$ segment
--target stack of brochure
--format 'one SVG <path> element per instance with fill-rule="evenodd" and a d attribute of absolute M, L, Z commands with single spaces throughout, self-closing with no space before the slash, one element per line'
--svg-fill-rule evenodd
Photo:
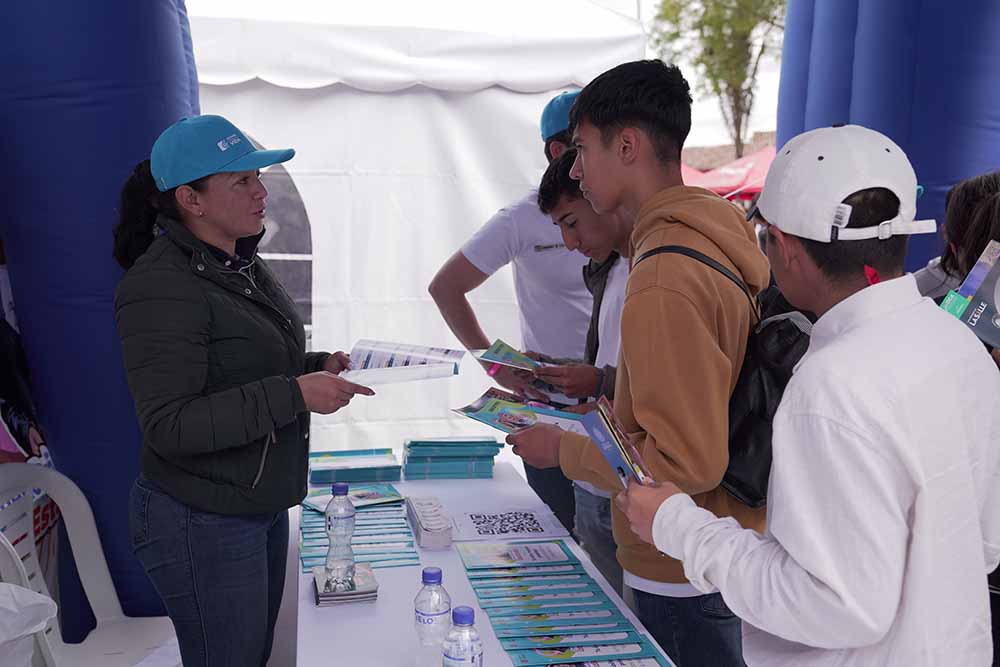
<path fill-rule="evenodd" d="M 371 566 L 363 563 L 355 563 L 354 585 L 350 590 L 344 591 L 335 590 L 329 585 L 324 565 L 313 568 L 315 601 L 318 606 L 330 606 L 354 602 L 367 602 L 377 600 L 378 583 Z"/>
<path fill-rule="evenodd" d="M 494 459 L 503 445 L 491 437 L 458 437 L 456 438 L 433 438 L 408 440 L 404 445 L 404 457 L 403 470 L 407 480 L 422 479 L 448 479 L 493 478 Z"/>
<path fill-rule="evenodd" d="M 384 482 L 399 481 L 401 467 L 392 449 L 388 448 L 313 452 L 309 456 L 310 484 L 331 484 L 338 481 L 353 482 Z"/>
<path fill-rule="evenodd" d="M 456 544 L 478 601 L 502 646 L 514 666 L 583 665 L 590 667 L 669 667 L 672 663 L 662 657 L 654 645 L 632 625 L 562 541 L 522 542 L 468 542 Z"/>
<path fill-rule="evenodd" d="M 352 542 L 356 563 L 364 563 L 376 569 L 405 566 L 420 566 L 419 557 L 415 547 L 413 534 L 407 521 L 402 496 L 392 484 L 372 484 L 360 485 L 350 484 L 348 495 L 355 507 L 355 530 Z M 330 488 L 326 485 L 313 487 L 303 502 L 300 518 L 300 557 L 303 572 L 312 572 L 317 567 L 324 565 L 328 549 L 324 510 L 332 497 Z"/>

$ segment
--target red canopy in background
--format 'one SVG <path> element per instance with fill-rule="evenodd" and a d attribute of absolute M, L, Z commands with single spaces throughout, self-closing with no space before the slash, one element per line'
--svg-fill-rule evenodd
<path fill-rule="evenodd" d="M 685 185 L 692 186 L 698 186 L 705 172 L 703 172 L 688 165 L 682 162 L 681 167 L 682 178 Z"/>
<path fill-rule="evenodd" d="M 770 165 L 775 156 L 775 146 L 767 146 L 759 150 L 720 167 L 696 175 L 689 181 L 686 175 L 684 179 L 687 185 L 694 185 L 708 189 L 728 198 L 751 199 L 761 191 Z"/>

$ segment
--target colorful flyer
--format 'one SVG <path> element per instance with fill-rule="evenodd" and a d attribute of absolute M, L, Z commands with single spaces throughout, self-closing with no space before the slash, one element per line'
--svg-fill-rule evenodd
<path fill-rule="evenodd" d="M 503 587 L 526 585 L 537 585 L 553 583 L 588 581 L 593 581 L 587 574 L 575 573 L 573 574 L 559 574 L 553 575 L 531 576 L 506 577 L 487 579 L 473 579 L 470 582 L 474 590 L 486 588 Z"/>
<path fill-rule="evenodd" d="M 490 389 L 474 402 L 464 407 L 453 410 L 458 413 L 509 434 L 539 424 L 550 424 L 558 426 L 563 429 L 585 435 L 586 432 L 581 422 L 581 415 L 556 409 L 545 404 L 521 401 L 498 397 L 506 392 Z"/>
<path fill-rule="evenodd" d="M 538 613 L 518 614 L 491 619 L 491 625 L 496 629 L 549 625 L 557 625 L 561 626 L 611 622 L 621 622 L 626 619 L 617 608 L 604 608 L 575 611 L 548 613 Z"/>
<path fill-rule="evenodd" d="M 587 575 L 582 565 L 578 562 L 570 564 L 560 565 L 517 567 L 485 568 L 467 571 L 467 575 L 474 586 L 478 580 L 485 579 L 513 577 L 529 577 L 538 575 L 567 574 L 574 573 Z"/>
<path fill-rule="evenodd" d="M 529 604 L 547 604 L 569 602 L 581 602 L 606 598 L 604 592 L 596 588 L 579 591 L 493 597 L 480 597 L 480 607 L 486 610 L 499 607 L 518 606 Z"/>
<path fill-rule="evenodd" d="M 503 568 L 564 563 L 578 564 L 578 560 L 562 541 L 549 541 L 547 542 L 462 542 L 455 545 L 466 568 L 470 570 L 486 568 Z"/>
<path fill-rule="evenodd" d="M 500 639 L 501 648 L 507 651 L 551 647 L 592 646 L 614 644 L 642 644 L 643 638 L 633 629 L 625 631 L 597 632 L 579 632 L 568 634 L 537 635 L 528 637 L 510 638 Z"/>
<path fill-rule="evenodd" d="M 402 503 L 403 497 L 393 485 L 388 483 L 377 483 L 375 484 L 350 484 L 348 492 L 348 497 L 356 509 L 358 508 L 391 503 Z M 326 507 L 332 498 L 328 484 L 311 488 L 307 496 L 302 502 L 303 506 L 320 513 L 325 512 Z"/>
<path fill-rule="evenodd" d="M 597 446 L 609 465 L 615 471 L 623 489 L 627 488 L 630 479 L 642 485 L 652 484 L 652 476 L 643 460 L 614 415 L 612 405 L 602 396 L 598 401 L 598 409 L 583 416 L 581 423 L 591 439 Z"/>
<path fill-rule="evenodd" d="M 494 628 L 495 634 L 499 639 L 577 633 L 612 632 L 623 632 L 634 631 L 632 624 L 623 618 L 622 620 L 603 623 L 582 623 L 578 625 L 541 625 L 501 628 Z"/>
<path fill-rule="evenodd" d="M 611 658 L 631 658 L 656 656 L 657 652 L 651 644 L 642 641 L 633 643 L 617 644 L 605 644 L 586 646 L 574 646 L 510 651 L 508 655 L 515 666 L 553 665 L 557 664 L 578 663 L 595 660 L 607 660 Z"/>
<path fill-rule="evenodd" d="M 521 605 L 482 608 L 490 617 L 513 616 L 527 614 L 553 614 L 563 612 L 571 612 L 601 609 L 617 609 L 613 602 L 606 598 L 601 599 L 583 600 L 529 602 Z"/>
<path fill-rule="evenodd" d="M 599 585 L 592 580 L 576 582 L 556 582 L 545 584 L 533 585 L 529 584 L 525 585 L 494 587 L 476 589 L 476 593 L 480 600 L 517 596 L 530 596 L 563 592 L 590 591 L 600 591 Z"/>

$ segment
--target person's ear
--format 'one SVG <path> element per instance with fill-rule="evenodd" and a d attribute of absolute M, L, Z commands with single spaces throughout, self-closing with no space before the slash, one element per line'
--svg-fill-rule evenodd
<path fill-rule="evenodd" d="M 797 263 L 799 259 L 799 255 L 802 250 L 802 246 L 777 228 L 772 225 L 767 230 L 768 237 L 767 240 L 769 247 L 773 247 L 779 259 L 784 266 L 788 267 L 792 266 L 793 262 Z"/>
<path fill-rule="evenodd" d="M 633 164 L 638 158 L 640 147 L 642 143 L 642 137 L 640 133 L 636 128 L 630 127 L 626 127 L 619 132 L 616 140 L 616 151 L 622 164 L 627 166 Z"/>
<path fill-rule="evenodd" d="M 567 150 L 568 146 L 564 143 L 560 141 L 551 141 L 549 145 L 549 152 L 553 161 L 555 160 L 563 153 Z"/>
<path fill-rule="evenodd" d="M 193 217 L 202 217 L 204 213 L 201 200 L 200 193 L 188 185 L 180 185 L 175 192 L 175 200 L 180 211 L 186 211 Z"/>

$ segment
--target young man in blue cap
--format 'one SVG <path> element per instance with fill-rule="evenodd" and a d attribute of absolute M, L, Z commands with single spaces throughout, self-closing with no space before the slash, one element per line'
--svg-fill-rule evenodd
<path fill-rule="evenodd" d="M 537 207 L 537 189 L 532 188 L 524 197 L 498 212 L 442 266 L 429 286 L 429 290 L 450 329 L 467 349 L 486 349 L 493 341 L 483 330 L 466 295 L 503 266 L 512 264 L 524 349 L 553 357 L 583 358 L 587 331 L 592 309 L 592 298 L 581 277 L 586 258 L 567 249 L 559 231 Z M 558 470 L 541 470 L 525 465 L 528 483 L 571 532 L 574 525 L 574 497 L 572 483 Z M 569 146 L 569 111 L 579 92 L 560 93 L 546 105 L 541 118 L 541 131 L 546 158 L 551 162 Z M 498 383 L 522 393 L 530 380 L 502 367 L 493 377 Z"/>

